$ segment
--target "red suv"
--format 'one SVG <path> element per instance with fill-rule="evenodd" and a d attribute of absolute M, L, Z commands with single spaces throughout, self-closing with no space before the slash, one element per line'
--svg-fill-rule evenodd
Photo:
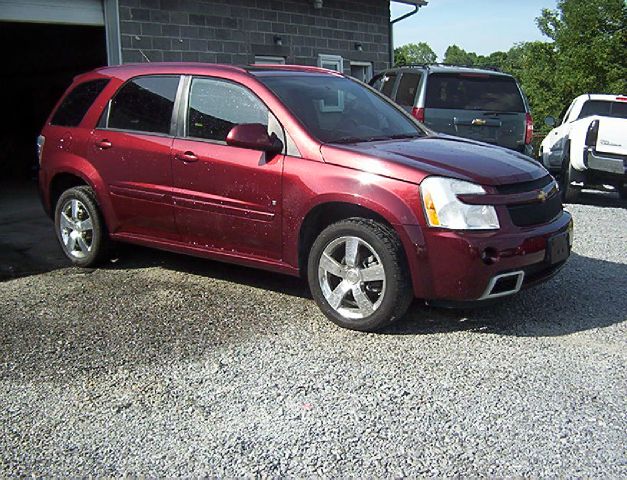
<path fill-rule="evenodd" d="M 521 154 L 479 142 L 435 134 L 372 88 L 335 72 L 309 67 L 281 66 L 240 67 L 196 64 L 152 64 L 102 68 L 77 77 L 50 117 L 39 138 L 40 186 L 44 207 L 53 218 L 63 251 L 76 266 L 93 266 L 106 255 L 110 240 L 128 242 L 307 277 L 314 299 L 328 318 L 346 328 L 373 331 L 404 315 L 413 298 L 452 303 L 486 300 L 511 294 L 553 275 L 568 258 L 572 241 L 571 215 L 563 211 L 555 182 L 542 166 Z"/>

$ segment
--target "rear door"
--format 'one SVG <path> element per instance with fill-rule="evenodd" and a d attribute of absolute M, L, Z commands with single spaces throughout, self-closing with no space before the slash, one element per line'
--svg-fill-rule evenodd
<path fill-rule="evenodd" d="M 425 124 L 436 131 L 520 150 L 524 146 L 526 123 L 526 106 L 521 92 L 513 77 L 480 73 L 433 73 L 428 76 L 425 99 Z"/>
<path fill-rule="evenodd" d="M 225 140 L 230 130 L 236 125 L 246 123 L 260 123 L 267 126 L 269 133 L 275 133 L 285 143 L 283 129 L 264 103 L 246 87 L 224 79 L 205 77 L 193 77 L 185 88 L 188 100 L 181 105 L 183 121 L 173 145 L 173 164 L 175 217 L 177 226 L 185 241 L 195 247 L 216 249 L 224 251 L 275 259 L 280 259 L 282 255 L 281 221 L 283 154 L 270 154 L 261 151 L 227 145 Z"/>
<path fill-rule="evenodd" d="M 119 232 L 155 237 L 176 239 L 178 235 L 174 223 L 174 212 L 171 198 L 172 178 L 171 162 L 172 132 L 172 115 L 180 77 L 175 75 L 139 76 L 126 82 L 111 100 L 97 127 L 92 133 L 90 157 L 107 186 L 117 220 L 114 233 Z"/>

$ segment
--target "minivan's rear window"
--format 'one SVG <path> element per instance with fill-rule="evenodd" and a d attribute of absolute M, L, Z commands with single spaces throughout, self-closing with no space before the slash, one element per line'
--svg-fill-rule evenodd
<path fill-rule="evenodd" d="M 109 81 L 108 79 L 98 79 L 79 84 L 66 96 L 54 114 L 50 123 L 53 125 L 71 127 L 75 127 L 79 125 L 88 110 L 94 101 L 106 86 Z"/>
<path fill-rule="evenodd" d="M 425 108 L 451 109 L 525 113 L 525 107 L 521 92 L 513 78 L 486 74 L 464 74 L 434 73 L 428 77 L 427 90 L 425 104 Z"/>

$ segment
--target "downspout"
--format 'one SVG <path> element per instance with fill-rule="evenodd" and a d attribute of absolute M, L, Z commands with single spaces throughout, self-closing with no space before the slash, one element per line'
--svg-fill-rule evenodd
<path fill-rule="evenodd" d="M 418 4 L 414 4 L 414 10 L 407 13 L 397 18 L 390 21 L 389 28 L 389 38 L 390 46 L 389 44 L 390 49 L 389 53 L 390 57 L 390 67 L 394 67 L 394 51 L 393 32 L 394 24 L 416 14 L 422 5 Z M 426 2 L 423 3 L 426 4 Z"/>

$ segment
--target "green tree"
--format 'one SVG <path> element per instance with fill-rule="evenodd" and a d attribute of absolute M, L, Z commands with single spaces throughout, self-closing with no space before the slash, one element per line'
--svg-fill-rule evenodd
<path fill-rule="evenodd" d="M 427 43 L 421 42 L 416 44 L 414 43 L 407 44 L 397 48 L 394 51 L 394 56 L 395 64 L 398 66 L 413 64 L 421 64 L 434 63 L 437 58 L 436 54 Z"/>
<path fill-rule="evenodd" d="M 475 66 L 478 57 L 476 53 L 466 51 L 460 47 L 456 45 L 451 45 L 446 50 L 443 63 L 447 64 L 458 65 L 462 65 Z"/>
<path fill-rule="evenodd" d="M 542 33 L 552 40 L 552 46 L 555 52 L 553 68 L 556 79 L 556 92 L 565 103 L 581 93 L 625 93 L 627 81 L 627 4 L 624 0 L 559 0 L 556 11 L 544 9 L 536 21 Z"/>

